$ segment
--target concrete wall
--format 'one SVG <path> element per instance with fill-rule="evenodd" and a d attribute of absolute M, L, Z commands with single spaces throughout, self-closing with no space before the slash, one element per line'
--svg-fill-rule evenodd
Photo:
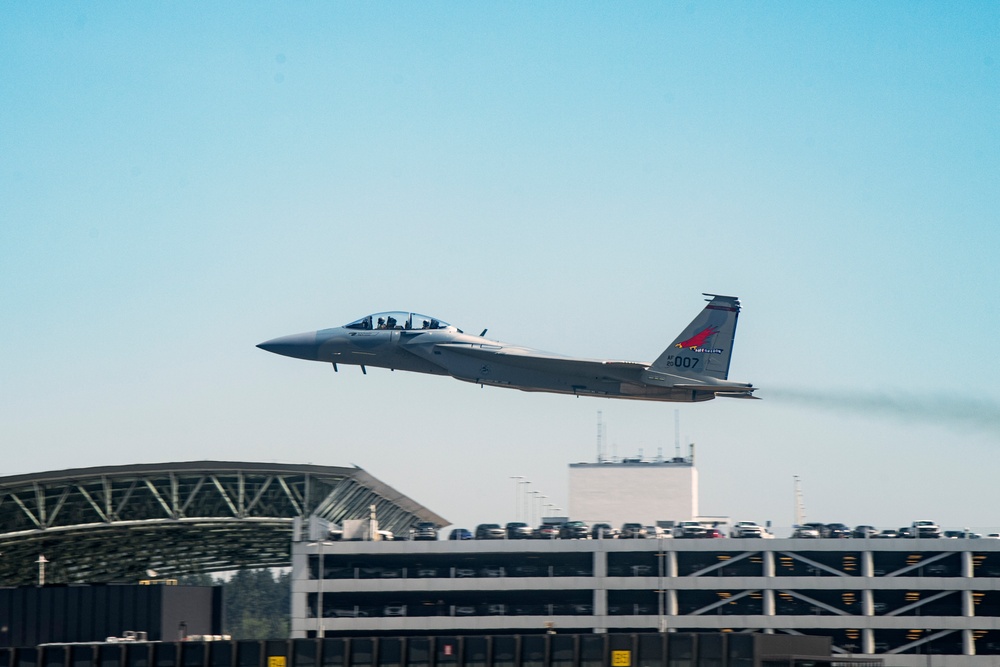
<path fill-rule="evenodd" d="M 597 463 L 591 464 L 571 464 L 569 472 L 569 517 L 589 523 L 606 522 L 618 529 L 624 522 L 636 522 L 653 526 L 658 520 L 688 520 L 698 516 L 698 472 L 692 465 L 661 463 Z"/>

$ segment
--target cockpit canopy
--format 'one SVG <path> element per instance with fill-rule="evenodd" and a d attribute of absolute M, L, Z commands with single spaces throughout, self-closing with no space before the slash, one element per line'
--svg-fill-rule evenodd
<path fill-rule="evenodd" d="M 343 328 L 359 330 L 384 329 L 417 330 L 428 330 L 453 328 L 450 324 L 434 318 L 416 313 L 412 313 L 400 311 L 388 311 L 370 315 L 345 325 Z"/>

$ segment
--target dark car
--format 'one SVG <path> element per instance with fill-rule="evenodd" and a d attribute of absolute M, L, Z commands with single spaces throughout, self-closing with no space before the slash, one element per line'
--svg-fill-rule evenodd
<path fill-rule="evenodd" d="M 617 533 L 609 523 L 595 523 L 591 529 L 591 537 L 594 539 L 603 539 L 614 538 Z"/>
<path fill-rule="evenodd" d="M 875 527 L 868 525 L 857 525 L 852 532 L 853 538 L 870 538 L 876 535 L 878 532 Z"/>
<path fill-rule="evenodd" d="M 640 539 L 646 537 L 646 528 L 640 523 L 623 523 L 619 537 L 623 539 Z"/>
<path fill-rule="evenodd" d="M 590 535 L 590 531 L 587 525 L 581 521 L 570 521 L 561 525 L 559 531 L 559 537 L 563 539 L 587 539 Z"/>
<path fill-rule="evenodd" d="M 472 533 L 468 530 L 464 528 L 456 528 L 450 531 L 448 540 L 469 540 L 473 539 Z"/>
<path fill-rule="evenodd" d="M 505 530 L 498 524 L 479 524 L 475 531 L 475 539 L 479 540 L 498 539 L 503 539 L 507 536 Z"/>
<path fill-rule="evenodd" d="M 521 522 L 508 522 L 505 527 L 506 535 L 507 539 L 526 539 L 531 538 L 533 532 L 531 528 L 528 524 Z"/>
<path fill-rule="evenodd" d="M 830 523 L 826 525 L 827 530 L 824 537 L 831 538 L 850 538 L 852 535 L 852 531 L 849 527 L 842 523 Z"/>
<path fill-rule="evenodd" d="M 416 541 L 430 541 L 438 539 L 438 530 L 437 525 L 432 522 L 418 522 L 415 526 L 412 535 L 412 539 Z"/>

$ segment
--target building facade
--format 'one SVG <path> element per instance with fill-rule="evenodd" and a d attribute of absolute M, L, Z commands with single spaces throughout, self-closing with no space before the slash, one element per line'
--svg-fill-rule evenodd
<path fill-rule="evenodd" d="M 678 458 L 670 460 L 644 460 L 640 458 L 628 458 L 620 460 L 604 460 L 594 463 L 569 464 L 569 516 L 591 524 L 601 522 L 617 527 L 627 522 L 635 522 L 654 526 L 660 521 L 690 520 L 699 517 L 698 498 L 698 476 L 692 458 Z"/>
<path fill-rule="evenodd" d="M 1000 540 L 946 539 L 854 539 L 832 540 L 775 539 L 617 540 L 529 540 L 394 542 L 300 542 L 293 545 L 293 637 L 305 637 L 372 632 L 410 634 L 529 632 L 619 633 L 643 631 L 765 633 L 832 637 L 834 652 L 846 656 L 892 655 L 892 664 L 924 667 L 930 655 L 938 665 L 1000 665 Z"/>

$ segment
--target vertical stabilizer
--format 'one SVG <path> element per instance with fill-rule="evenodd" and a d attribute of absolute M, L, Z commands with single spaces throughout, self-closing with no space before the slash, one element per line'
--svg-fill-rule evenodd
<path fill-rule="evenodd" d="M 669 373 L 693 378 L 706 376 L 722 380 L 727 380 L 740 305 L 738 297 L 704 294 L 712 298 L 703 310 L 656 360 L 650 367 L 659 370 L 669 369 Z"/>

